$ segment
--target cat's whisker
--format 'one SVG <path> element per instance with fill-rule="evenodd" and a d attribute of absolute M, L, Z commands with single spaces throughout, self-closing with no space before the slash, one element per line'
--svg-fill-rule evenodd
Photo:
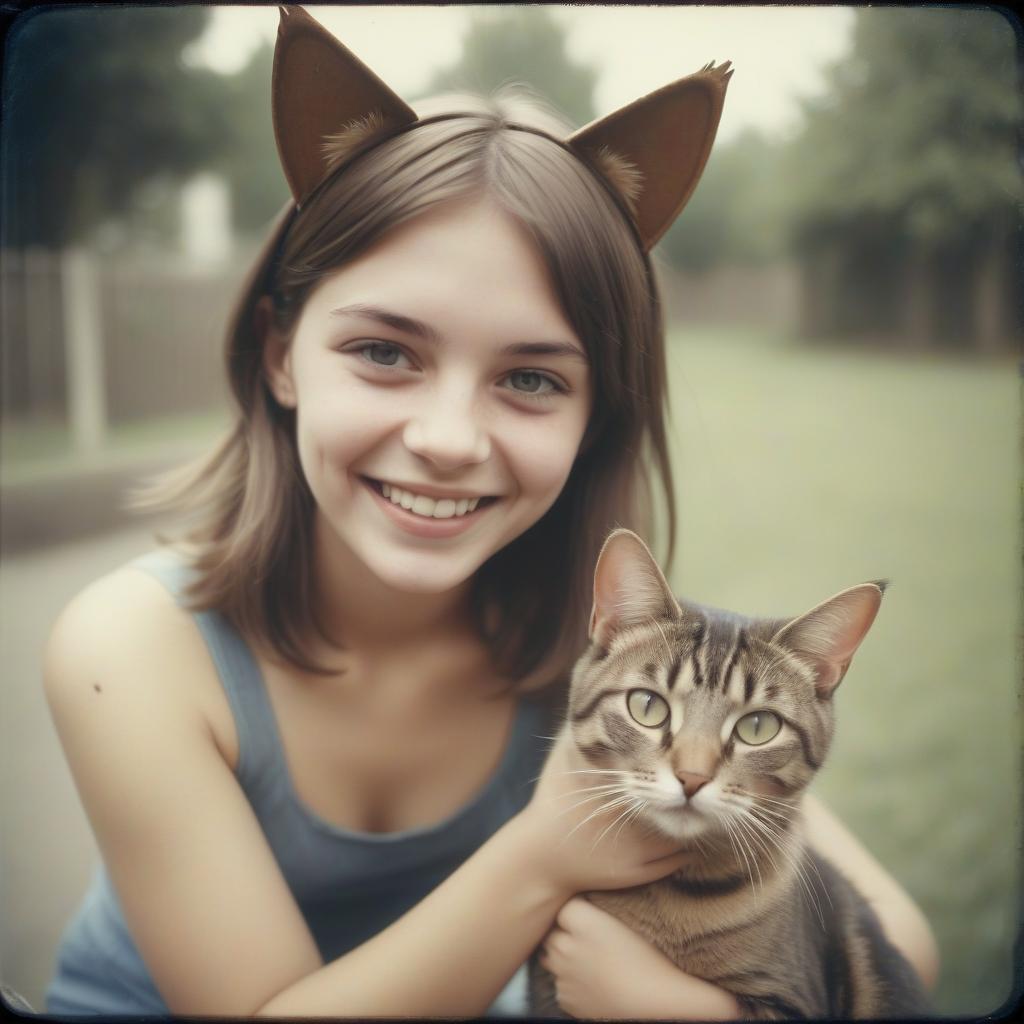
<path fill-rule="evenodd" d="M 793 798 L 786 800 L 771 797 L 745 789 L 735 784 L 730 784 L 727 789 L 728 792 L 737 794 L 748 798 L 755 802 L 759 803 L 763 802 L 786 808 L 791 813 L 795 810 L 796 802 Z"/>
<path fill-rule="evenodd" d="M 732 829 L 727 817 L 723 816 L 717 820 L 724 826 L 725 832 L 733 851 L 734 857 L 738 864 L 740 858 L 740 853 L 733 838 Z M 750 876 L 751 885 L 753 886 L 753 880 Z"/>
<path fill-rule="evenodd" d="M 552 799 L 560 799 L 577 795 L 582 793 L 595 792 L 607 792 L 619 790 L 623 788 L 621 784 L 617 783 L 607 783 L 598 785 L 575 789 L 555 795 Z"/>
<path fill-rule="evenodd" d="M 559 800 L 568 799 L 585 794 L 591 794 L 557 813 L 561 814 L 592 800 L 618 795 L 625 792 L 622 786 L 617 784 L 609 784 L 595 787 L 586 787 L 555 795 L 548 800 L 549 805 Z"/>
<path fill-rule="evenodd" d="M 764 881 L 760 870 L 760 866 L 757 855 L 752 844 L 752 838 L 749 832 L 744 829 L 744 821 L 742 817 L 737 817 L 734 821 L 737 828 L 737 837 L 749 852 L 751 861 L 758 878 L 758 883 L 762 893 L 764 890 Z"/>
<path fill-rule="evenodd" d="M 767 823 L 749 812 L 746 812 L 743 819 L 748 830 L 756 828 L 760 830 L 762 838 L 761 842 L 762 846 L 770 840 L 772 844 L 786 860 L 793 870 L 795 876 L 800 884 L 823 926 L 824 922 L 817 899 L 798 858 L 794 857 L 782 834 L 777 832 Z M 766 852 L 777 872 L 778 866 L 766 848 Z"/>
<path fill-rule="evenodd" d="M 615 796 L 623 791 L 619 787 L 615 787 L 611 792 L 606 792 L 596 793 L 586 797 L 567 807 L 562 809 L 556 813 L 556 817 L 562 816 L 580 807 L 589 802 Z"/>
<path fill-rule="evenodd" d="M 621 813 L 601 832 L 592 845 L 591 854 L 600 842 L 609 831 L 635 809 L 636 805 L 636 797 L 630 799 L 630 805 Z"/>
<path fill-rule="evenodd" d="M 626 774 L 623 770 L 617 769 L 575 769 L 562 771 L 555 773 L 560 776 L 565 775 L 581 774 L 596 775 L 614 775 L 620 778 Z"/>
<path fill-rule="evenodd" d="M 737 857 L 737 861 L 742 858 L 755 898 L 758 896 L 754 878 L 754 869 L 751 861 L 748 857 L 747 847 L 738 831 L 734 826 L 736 822 L 727 815 L 723 815 L 717 819 L 724 825 L 730 842 Z"/>
<path fill-rule="evenodd" d="M 764 815 L 769 816 L 769 820 L 778 827 L 789 824 L 792 820 L 792 815 L 787 815 L 780 811 L 760 805 L 755 799 L 747 798 L 749 802 L 742 805 L 747 812 L 757 815 Z"/>
<path fill-rule="evenodd" d="M 703 856 L 707 856 L 706 851 L 704 846 L 701 841 L 699 836 L 693 836 L 692 840 L 701 854 Z"/>
<path fill-rule="evenodd" d="M 788 823 L 792 820 L 792 816 L 771 808 L 764 807 L 755 802 L 751 808 L 755 813 L 769 815 L 775 821 L 780 824 L 784 823 Z"/>
<path fill-rule="evenodd" d="M 599 807 L 578 823 L 568 834 L 563 842 L 572 836 L 575 832 L 589 821 L 603 813 L 611 810 L 619 806 L 624 802 L 632 799 L 632 797 L 626 796 L 622 796 Z"/>
<path fill-rule="evenodd" d="M 761 849 L 771 865 L 774 872 L 778 873 L 779 869 L 778 864 L 772 854 L 772 846 L 777 845 L 773 840 L 770 844 L 763 835 L 758 833 L 754 827 L 753 820 L 744 814 L 737 819 L 741 826 L 746 829 L 751 841 L 756 843 L 759 849 Z"/>
<path fill-rule="evenodd" d="M 576 769 L 556 772 L 552 774 L 559 776 L 575 774 L 609 774 L 619 776 L 626 774 L 623 770 L 615 769 Z M 531 783 L 535 783 L 543 777 L 544 773 L 543 771 L 530 779 Z"/>
<path fill-rule="evenodd" d="M 818 918 L 824 928 L 824 919 L 819 902 L 801 861 L 801 858 L 795 857 L 787 845 L 783 845 L 783 837 L 772 829 L 768 823 L 751 816 L 750 821 L 762 829 L 764 833 L 772 837 L 779 851 L 783 854 L 790 865 Z M 832 904 L 827 890 L 822 883 L 822 888 L 827 898 Z M 813 861 L 809 861 L 817 874 L 821 882 L 817 868 L 813 865 Z"/>
<path fill-rule="evenodd" d="M 624 826 L 637 818 L 649 804 L 648 800 L 639 799 L 636 807 L 630 813 L 631 816 L 626 818 L 612 838 L 613 843 Z"/>

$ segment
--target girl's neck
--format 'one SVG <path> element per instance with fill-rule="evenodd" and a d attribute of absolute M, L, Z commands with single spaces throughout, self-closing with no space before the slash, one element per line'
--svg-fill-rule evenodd
<path fill-rule="evenodd" d="M 468 612 L 468 601 L 472 580 L 446 593 L 413 593 L 397 590 L 383 582 L 320 521 L 316 526 L 314 540 L 314 588 L 319 612 L 330 639 L 350 650 L 394 652 L 448 635 L 468 640 L 474 633 Z"/>

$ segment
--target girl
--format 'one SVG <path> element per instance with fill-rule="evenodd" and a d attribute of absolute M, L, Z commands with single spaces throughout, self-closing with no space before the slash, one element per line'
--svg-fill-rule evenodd
<path fill-rule="evenodd" d="M 455 101 L 415 113 L 301 10 L 284 10 L 275 61 L 274 120 L 282 161 L 295 197 L 250 274 L 228 334 L 228 368 L 239 415 L 233 433 L 205 464 L 166 489 L 191 516 L 182 541 L 107 575 L 74 599 L 55 624 L 45 656 L 46 694 L 104 863 L 63 942 L 47 1005 L 52 1013 L 349 1016 L 474 1016 L 484 1013 L 530 952 L 544 940 L 563 1008 L 578 1016 L 730 1018 L 738 1011 L 730 995 L 678 971 L 645 942 L 574 894 L 662 877 L 679 863 L 672 844 L 622 829 L 615 842 L 595 843 L 611 818 L 580 805 L 572 752 L 559 749 L 543 764 L 559 687 L 585 639 L 589 584 L 599 543 L 616 523 L 649 531 L 648 464 L 675 519 L 664 423 L 664 359 L 657 298 L 646 250 L 681 208 L 700 174 L 715 132 L 727 75 L 708 69 L 575 134 L 523 100 Z M 914 905 L 836 822 L 817 806 L 809 811 L 819 845 L 870 895 L 893 940 L 928 977 L 934 972 L 930 935 Z"/>

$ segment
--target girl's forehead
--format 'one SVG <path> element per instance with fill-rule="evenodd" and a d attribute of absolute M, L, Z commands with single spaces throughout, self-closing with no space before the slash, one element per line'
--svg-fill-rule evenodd
<path fill-rule="evenodd" d="M 575 333 L 559 303 L 541 253 L 521 224 L 488 199 L 443 205 L 389 231 L 368 250 L 324 279 L 311 300 L 319 313 L 367 305 L 433 321 L 441 331 L 446 320 L 483 319 L 501 331 L 542 332 L 574 341 Z"/>

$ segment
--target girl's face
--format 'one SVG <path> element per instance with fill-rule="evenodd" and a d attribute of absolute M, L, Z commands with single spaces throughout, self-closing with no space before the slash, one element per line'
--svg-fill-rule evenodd
<path fill-rule="evenodd" d="M 308 298 L 290 344 L 271 336 L 266 347 L 267 376 L 278 401 L 295 409 L 300 462 L 317 504 L 317 536 L 348 549 L 385 584 L 406 592 L 441 593 L 466 581 L 490 557 L 538 521 L 558 497 L 573 464 L 591 411 L 590 376 L 584 350 L 555 300 L 542 261 L 523 228 L 491 202 L 478 200 L 446 204 L 387 234 L 364 255 L 323 281 Z"/>

